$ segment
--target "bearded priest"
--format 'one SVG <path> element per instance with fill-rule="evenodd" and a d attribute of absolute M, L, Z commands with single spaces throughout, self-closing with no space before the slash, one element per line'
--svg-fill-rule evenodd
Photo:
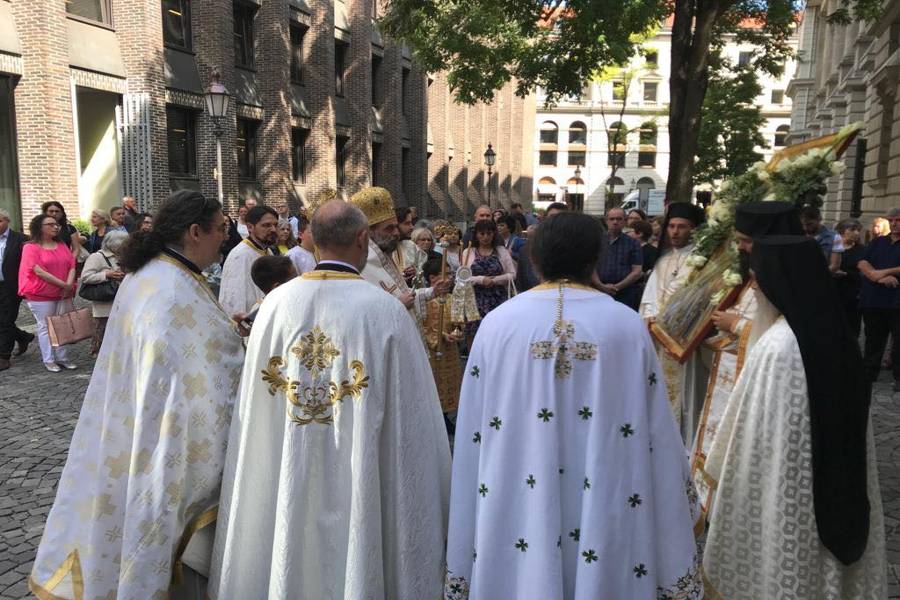
<path fill-rule="evenodd" d="M 208 554 L 193 542 L 207 534 L 210 541 L 219 494 L 228 428 L 239 382 L 244 350 L 234 324 L 219 306 L 200 271 L 217 261 L 227 230 L 219 202 L 192 191 L 178 191 L 165 201 L 155 214 L 153 231 L 133 233 L 118 263 L 128 272 L 118 291 L 101 350 L 86 393 L 53 506 L 49 514 L 28 585 L 37 598 L 77 600 L 84 598 L 203 598 Z M 198 560 L 189 562 L 183 554 L 186 549 Z"/>
<path fill-rule="evenodd" d="M 733 391 L 705 467 L 719 482 L 703 560 L 709 597 L 742 600 L 765 598 L 795 598 L 800 600 L 885 598 L 887 593 L 883 515 L 869 411 L 871 391 L 857 341 L 853 338 L 817 241 L 801 236 L 773 236 L 754 239 L 750 263 L 756 282 L 758 307 L 751 334 L 756 341 Z"/>
<path fill-rule="evenodd" d="M 562 212 L 545 221 L 531 240 L 533 261 L 545 282 L 501 305 L 485 317 L 474 340 L 463 381 L 456 431 L 445 588 L 445 599 L 545 598 L 654 600 L 658 598 L 698 599 L 703 593 L 693 531 L 698 510 L 684 446 L 668 406 L 658 359 L 645 325 L 633 310 L 589 286 L 605 238 L 597 221 L 585 214 Z"/>
<path fill-rule="evenodd" d="M 248 211 L 245 218 L 248 227 L 249 235 L 229 253 L 225 261 L 222 272 L 219 300 L 228 315 L 246 314 L 264 297 L 264 293 L 254 284 L 250 275 L 252 266 L 256 259 L 262 256 L 277 254 L 273 249 L 277 239 L 277 231 L 278 213 L 268 206 L 255 206 Z"/>
<path fill-rule="evenodd" d="M 321 259 L 316 269 L 273 290 L 265 300 L 251 329 L 240 397 L 229 440 L 210 584 L 211 598 L 247 600 L 273 598 L 305 600 L 373 598 L 410 599 L 437 598 L 441 590 L 450 462 L 449 447 L 437 392 L 419 336 L 402 303 L 359 277 L 368 257 L 368 220 L 357 207 L 335 199 L 317 210 L 311 223 Z"/>
<path fill-rule="evenodd" d="M 414 291 L 410 290 L 404 278 L 403 270 L 392 257 L 396 252 L 400 240 L 399 229 L 393 202 L 389 191 L 380 187 L 370 187 L 362 190 L 351 197 L 351 203 L 358 207 L 367 217 L 370 227 L 368 256 L 363 275 L 364 279 L 377 286 L 400 300 L 408 310 L 415 323 L 419 323 L 426 315 L 426 303 L 436 295 L 446 294 L 449 289 L 449 280 L 436 284 L 437 290 L 430 287 L 418 289 Z"/>

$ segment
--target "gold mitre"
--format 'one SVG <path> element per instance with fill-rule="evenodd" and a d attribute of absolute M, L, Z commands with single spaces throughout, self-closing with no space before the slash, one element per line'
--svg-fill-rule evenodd
<path fill-rule="evenodd" d="M 389 191 L 381 187 L 368 187 L 355 194 L 351 197 L 350 202 L 356 206 L 366 215 L 370 226 L 372 226 L 392 218 L 396 218 L 393 201 Z"/>
<path fill-rule="evenodd" d="M 311 220 L 315 211 L 324 204 L 336 198 L 337 196 L 337 191 L 332 188 L 326 188 L 315 196 L 314 198 L 308 201 L 306 208 L 306 215 L 308 220 Z"/>

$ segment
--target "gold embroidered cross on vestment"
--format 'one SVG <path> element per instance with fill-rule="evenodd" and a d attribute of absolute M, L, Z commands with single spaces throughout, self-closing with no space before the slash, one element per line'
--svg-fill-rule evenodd
<path fill-rule="evenodd" d="M 347 397 L 360 400 L 364 389 L 368 387 L 369 378 L 366 374 L 364 363 L 356 359 L 350 362 L 351 377 L 337 382 L 325 380 L 320 377 L 324 370 L 330 369 L 334 361 L 341 353 L 330 338 L 317 325 L 313 330 L 302 336 L 299 343 L 290 349 L 291 354 L 295 355 L 309 374 L 309 381 L 292 380 L 285 376 L 281 369 L 286 363 L 281 356 L 271 357 L 262 373 L 262 380 L 268 384 L 268 393 L 273 396 L 279 391 L 284 392 L 286 399 L 299 413 L 289 406 L 288 415 L 294 424 L 304 426 L 313 423 L 328 425 L 334 422 L 333 406 Z"/>
<path fill-rule="evenodd" d="M 563 319 L 563 290 L 567 282 L 564 280 L 559 282 L 559 295 L 557 305 L 557 317 L 553 329 L 555 340 L 538 341 L 531 344 L 530 349 L 532 358 L 540 360 L 554 359 L 554 367 L 555 377 L 559 379 L 565 378 L 571 375 L 573 368 L 571 357 L 577 360 L 592 361 L 597 360 L 598 346 L 592 343 L 572 341 L 575 335 L 575 328 L 572 323 Z"/>

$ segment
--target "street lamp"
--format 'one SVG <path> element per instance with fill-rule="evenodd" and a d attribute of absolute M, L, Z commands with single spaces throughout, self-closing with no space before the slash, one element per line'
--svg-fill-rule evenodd
<path fill-rule="evenodd" d="M 230 98 L 227 90 L 220 80 L 221 75 L 218 68 L 214 68 L 210 77 L 210 84 L 205 93 L 205 98 L 207 111 L 213 122 L 214 128 L 213 132 L 216 137 L 217 157 L 217 166 L 215 174 L 218 187 L 218 201 L 224 206 L 223 194 L 221 137 L 223 133 L 222 122 L 228 111 Z"/>
<path fill-rule="evenodd" d="M 495 164 L 496 158 L 496 152 L 492 149 L 492 145 L 490 142 L 484 154 L 485 165 L 488 167 L 488 206 L 492 208 L 491 199 L 491 187 L 492 169 Z"/>
<path fill-rule="evenodd" d="M 575 205 L 578 204 L 578 195 L 580 190 L 579 186 L 581 181 L 581 172 L 580 165 L 576 165 L 574 172 L 574 181 L 573 179 L 574 190 L 573 194 L 574 196 L 572 209 L 580 209 L 580 207 Z"/>

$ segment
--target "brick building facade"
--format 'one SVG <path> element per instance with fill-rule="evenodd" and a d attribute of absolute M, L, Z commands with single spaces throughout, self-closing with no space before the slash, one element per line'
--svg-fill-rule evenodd
<path fill-rule="evenodd" d="M 511 86 L 501 91 L 491 105 L 464 107 L 452 103 L 444 76 L 426 74 L 415 63 L 409 48 L 382 37 L 375 25 L 379 0 L 0 0 L 0 206 L 12 212 L 17 223 L 36 214 L 42 201 L 60 200 L 71 216 L 87 217 L 92 210 L 118 204 L 122 195 L 134 195 L 143 209 L 152 210 L 172 189 L 191 188 L 216 197 L 216 126 L 206 111 L 203 94 L 217 68 L 232 100 L 221 124 L 223 198 L 230 212 L 251 195 L 271 205 L 286 200 L 294 211 L 325 188 L 337 188 L 344 198 L 372 182 L 390 189 L 398 205 L 418 205 L 423 214 L 461 217 L 487 198 L 488 185 L 482 155 L 489 141 L 499 154 L 490 187 L 493 205 L 529 199 L 531 186 L 530 141 L 535 103 L 514 97 Z"/>

